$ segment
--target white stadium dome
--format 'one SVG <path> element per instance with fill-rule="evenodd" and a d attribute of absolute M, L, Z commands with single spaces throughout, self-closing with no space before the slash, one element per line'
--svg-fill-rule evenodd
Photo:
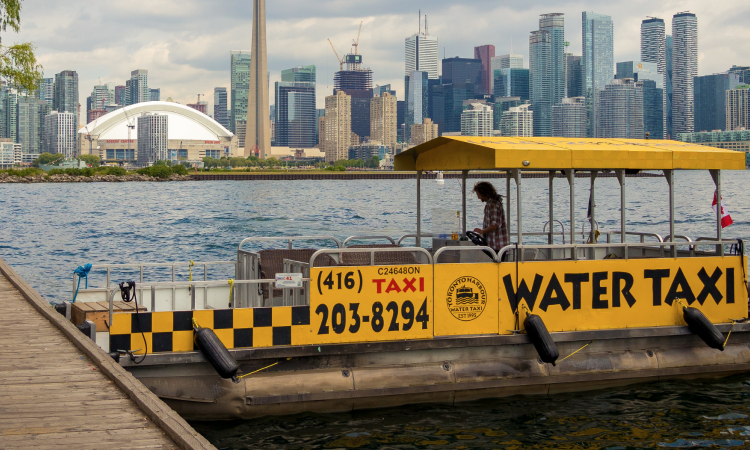
<path fill-rule="evenodd" d="M 78 133 L 84 136 L 89 135 L 96 140 L 115 140 L 128 139 L 128 123 L 134 126 L 130 133 L 131 139 L 137 139 L 137 118 L 144 113 L 168 115 L 168 140 L 215 141 L 232 138 L 232 133 L 210 117 L 192 108 L 177 103 L 156 101 L 153 102 L 143 102 L 121 108 L 100 117 L 80 129 Z"/>

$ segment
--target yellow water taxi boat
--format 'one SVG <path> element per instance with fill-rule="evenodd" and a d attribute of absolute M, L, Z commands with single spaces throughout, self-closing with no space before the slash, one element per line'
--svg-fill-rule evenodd
<path fill-rule="evenodd" d="M 709 170 L 721 199 L 721 171 L 745 169 L 745 154 L 673 141 L 600 139 L 440 137 L 395 156 L 395 170 L 416 171 L 416 233 L 398 238 L 372 234 L 341 239 L 331 236 L 250 237 L 240 242 L 235 261 L 93 266 L 89 276 L 106 274 L 106 285 L 78 290 L 75 301 L 61 308 L 108 353 L 184 417 L 197 420 L 247 418 L 265 415 L 341 411 L 425 402 L 456 402 L 488 397 L 580 391 L 667 378 L 729 375 L 750 370 L 747 266 L 742 241 L 722 238 L 721 211 L 717 211 L 715 237 L 676 236 L 674 179 L 684 170 Z M 575 184 L 584 173 L 591 188 L 590 231 L 584 239 L 576 231 L 576 210 L 569 208 L 569 233 L 548 229 L 542 233 L 523 231 L 522 174 L 528 170 L 549 175 L 549 225 L 556 221 L 552 179 L 562 173 L 570 185 L 570 205 L 575 205 Z M 466 240 L 466 181 L 471 171 L 505 172 L 507 195 L 515 183 L 516 211 L 505 211 L 514 242 L 497 250 Z M 462 171 L 461 231 L 443 240 L 422 231 L 421 174 L 425 171 Z M 659 171 L 669 192 L 669 230 L 633 230 L 627 227 L 625 185 L 640 180 L 629 176 L 644 170 Z M 614 173 L 620 183 L 620 197 L 597 200 L 620 203 L 621 221 L 619 230 L 596 229 L 596 177 Z M 144 273 L 157 266 L 172 268 L 172 281 L 151 281 Z M 211 279 L 208 274 L 217 265 L 235 265 L 234 279 Z M 135 284 L 118 286 L 124 270 L 136 270 Z M 175 269 L 190 270 L 190 280 L 176 280 Z M 142 311 L 132 308 L 133 293 Z M 527 243 L 540 236 L 547 242 Z"/>

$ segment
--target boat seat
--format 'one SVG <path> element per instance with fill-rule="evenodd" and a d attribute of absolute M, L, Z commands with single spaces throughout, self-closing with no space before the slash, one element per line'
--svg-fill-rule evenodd
<path fill-rule="evenodd" d="M 308 263 L 317 249 L 268 249 L 259 251 L 260 259 L 260 275 L 261 279 L 275 279 L 276 273 L 283 273 L 283 261 L 284 259 Z M 315 262 L 315 266 L 336 266 L 335 260 L 328 255 L 320 255 Z M 269 297 L 269 286 L 264 283 L 261 287 L 264 300 Z M 283 290 L 274 288 L 273 295 L 275 297 L 283 295 Z"/>
<path fill-rule="evenodd" d="M 374 261 L 376 265 L 414 265 L 418 263 L 412 252 L 407 251 L 401 252 L 375 252 Z M 371 257 L 370 252 L 343 253 L 341 256 L 341 265 L 352 266 L 363 266 L 370 265 L 371 261 Z M 368 245 L 354 245 L 346 248 L 376 249 L 379 248 L 400 248 L 395 244 L 370 244 Z"/>

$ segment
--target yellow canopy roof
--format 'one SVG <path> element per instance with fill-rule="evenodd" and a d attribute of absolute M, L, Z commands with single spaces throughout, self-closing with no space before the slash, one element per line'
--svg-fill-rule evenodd
<path fill-rule="evenodd" d="M 428 170 L 472 170 L 517 169 L 533 170 L 564 169 L 589 170 L 594 169 L 630 169 L 651 170 L 674 169 L 703 169 L 740 170 L 745 169 L 745 153 L 677 141 L 664 140 L 607 139 L 562 138 L 488 137 L 451 136 L 437 138 L 401 153 L 395 156 L 394 169 L 401 171 Z"/>

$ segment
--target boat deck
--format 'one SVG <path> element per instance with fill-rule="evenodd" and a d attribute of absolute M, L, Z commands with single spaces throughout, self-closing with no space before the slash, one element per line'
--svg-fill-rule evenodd
<path fill-rule="evenodd" d="M 57 312 L 0 258 L 0 331 L 3 343 L 0 350 L 0 448 L 34 448 L 38 450 L 50 448 L 107 449 L 145 448 L 154 449 L 215 449 L 212 445 L 196 432 L 179 416 L 115 362 Z"/>

